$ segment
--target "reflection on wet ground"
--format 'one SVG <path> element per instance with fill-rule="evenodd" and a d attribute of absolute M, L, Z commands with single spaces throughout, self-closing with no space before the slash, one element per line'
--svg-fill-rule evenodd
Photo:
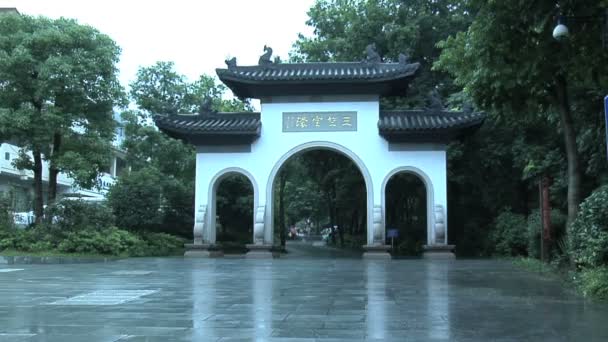
<path fill-rule="evenodd" d="M 436 261 L 414 260 L 368 261 L 357 259 L 301 259 L 293 258 L 269 260 L 168 258 L 164 259 L 131 259 L 102 264 L 0 266 L 0 269 L 16 269 L 10 272 L 0 272 L 0 341 L 326 341 L 608 341 L 608 304 L 590 303 L 564 291 L 558 282 L 545 279 L 515 268 L 507 261 L 481 260 Z"/>

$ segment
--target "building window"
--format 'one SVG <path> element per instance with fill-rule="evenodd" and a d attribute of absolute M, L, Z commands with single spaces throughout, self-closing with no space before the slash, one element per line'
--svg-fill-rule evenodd
<path fill-rule="evenodd" d="M 9 152 L 5 152 L 5 160 L 10 160 L 10 153 Z"/>
<path fill-rule="evenodd" d="M 116 164 L 115 177 L 120 177 L 124 172 L 127 167 L 126 161 L 125 160 L 121 158 L 117 158 L 116 160 Z"/>

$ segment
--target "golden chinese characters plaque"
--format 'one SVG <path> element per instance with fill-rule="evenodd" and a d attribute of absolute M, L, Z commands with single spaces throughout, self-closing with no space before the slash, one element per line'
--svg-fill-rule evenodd
<path fill-rule="evenodd" d="M 345 131 L 357 131 L 357 112 L 353 111 L 336 111 L 332 112 L 283 112 L 283 127 L 282 125 L 283 132 L 322 132 Z"/>

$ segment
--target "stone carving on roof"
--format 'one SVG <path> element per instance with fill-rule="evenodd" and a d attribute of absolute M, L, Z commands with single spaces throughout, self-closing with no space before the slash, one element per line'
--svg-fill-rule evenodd
<path fill-rule="evenodd" d="M 400 64 L 404 64 L 405 65 L 409 63 L 409 56 L 403 53 L 400 53 L 398 59 Z"/>
<path fill-rule="evenodd" d="M 468 114 L 473 113 L 474 109 L 472 103 L 468 101 L 467 101 L 463 103 L 462 110 L 463 113 L 467 113 Z"/>
<path fill-rule="evenodd" d="M 237 61 L 236 57 L 233 57 L 233 58 L 225 60 L 225 64 L 226 64 L 229 70 L 235 70 L 237 66 Z"/>
<path fill-rule="evenodd" d="M 429 104 L 428 108 L 431 109 L 435 110 L 439 110 L 439 111 L 444 109 L 444 106 L 442 102 L 441 96 L 437 90 L 438 89 L 434 89 L 429 92 L 428 96 L 428 100 Z"/>
<path fill-rule="evenodd" d="M 216 111 L 212 109 L 213 101 L 210 97 L 204 97 L 199 107 L 199 114 L 215 113 Z"/>
<path fill-rule="evenodd" d="M 365 51 L 367 56 L 366 57 L 365 61 L 368 63 L 381 63 L 382 61 L 381 57 L 376 50 L 376 46 L 375 43 L 374 43 L 367 45 L 367 46 Z"/>
<path fill-rule="evenodd" d="M 261 66 L 265 66 L 269 65 L 273 63 L 271 59 L 272 53 L 273 52 L 272 48 L 269 47 L 265 45 L 264 48 L 264 54 L 261 55 L 259 59 L 258 64 Z"/>

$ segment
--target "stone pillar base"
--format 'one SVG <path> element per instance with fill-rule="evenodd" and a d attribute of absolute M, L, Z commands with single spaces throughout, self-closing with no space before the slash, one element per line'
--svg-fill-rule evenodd
<path fill-rule="evenodd" d="M 245 258 L 252 259 L 269 259 L 273 258 L 273 254 L 271 253 L 272 245 L 260 244 L 247 244 L 246 246 L 249 250 L 246 254 Z"/>
<path fill-rule="evenodd" d="M 423 245 L 424 252 L 423 253 L 423 258 L 428 259 L 455 259 L 455 255 L 453 251 L 455 249 L 455 245 Z"/>
<path fill-rule="evenodd" d="M 389 260 L 393 257 L 388 253 L 388 250 L 392 247 L 389 245 L 364 245 L 363 248 L 365 251 L 363 255 L 364 260 L 365 259 L 378 259 Z"/>
<path fill-rule="evenodd" d="M 217 249 L 216 245 L 208 244 L 185 244 L 186 252 L 184 253 L 184 257 L 203 258 L 215 258 L 223 256 L 223 251 Z"/>

